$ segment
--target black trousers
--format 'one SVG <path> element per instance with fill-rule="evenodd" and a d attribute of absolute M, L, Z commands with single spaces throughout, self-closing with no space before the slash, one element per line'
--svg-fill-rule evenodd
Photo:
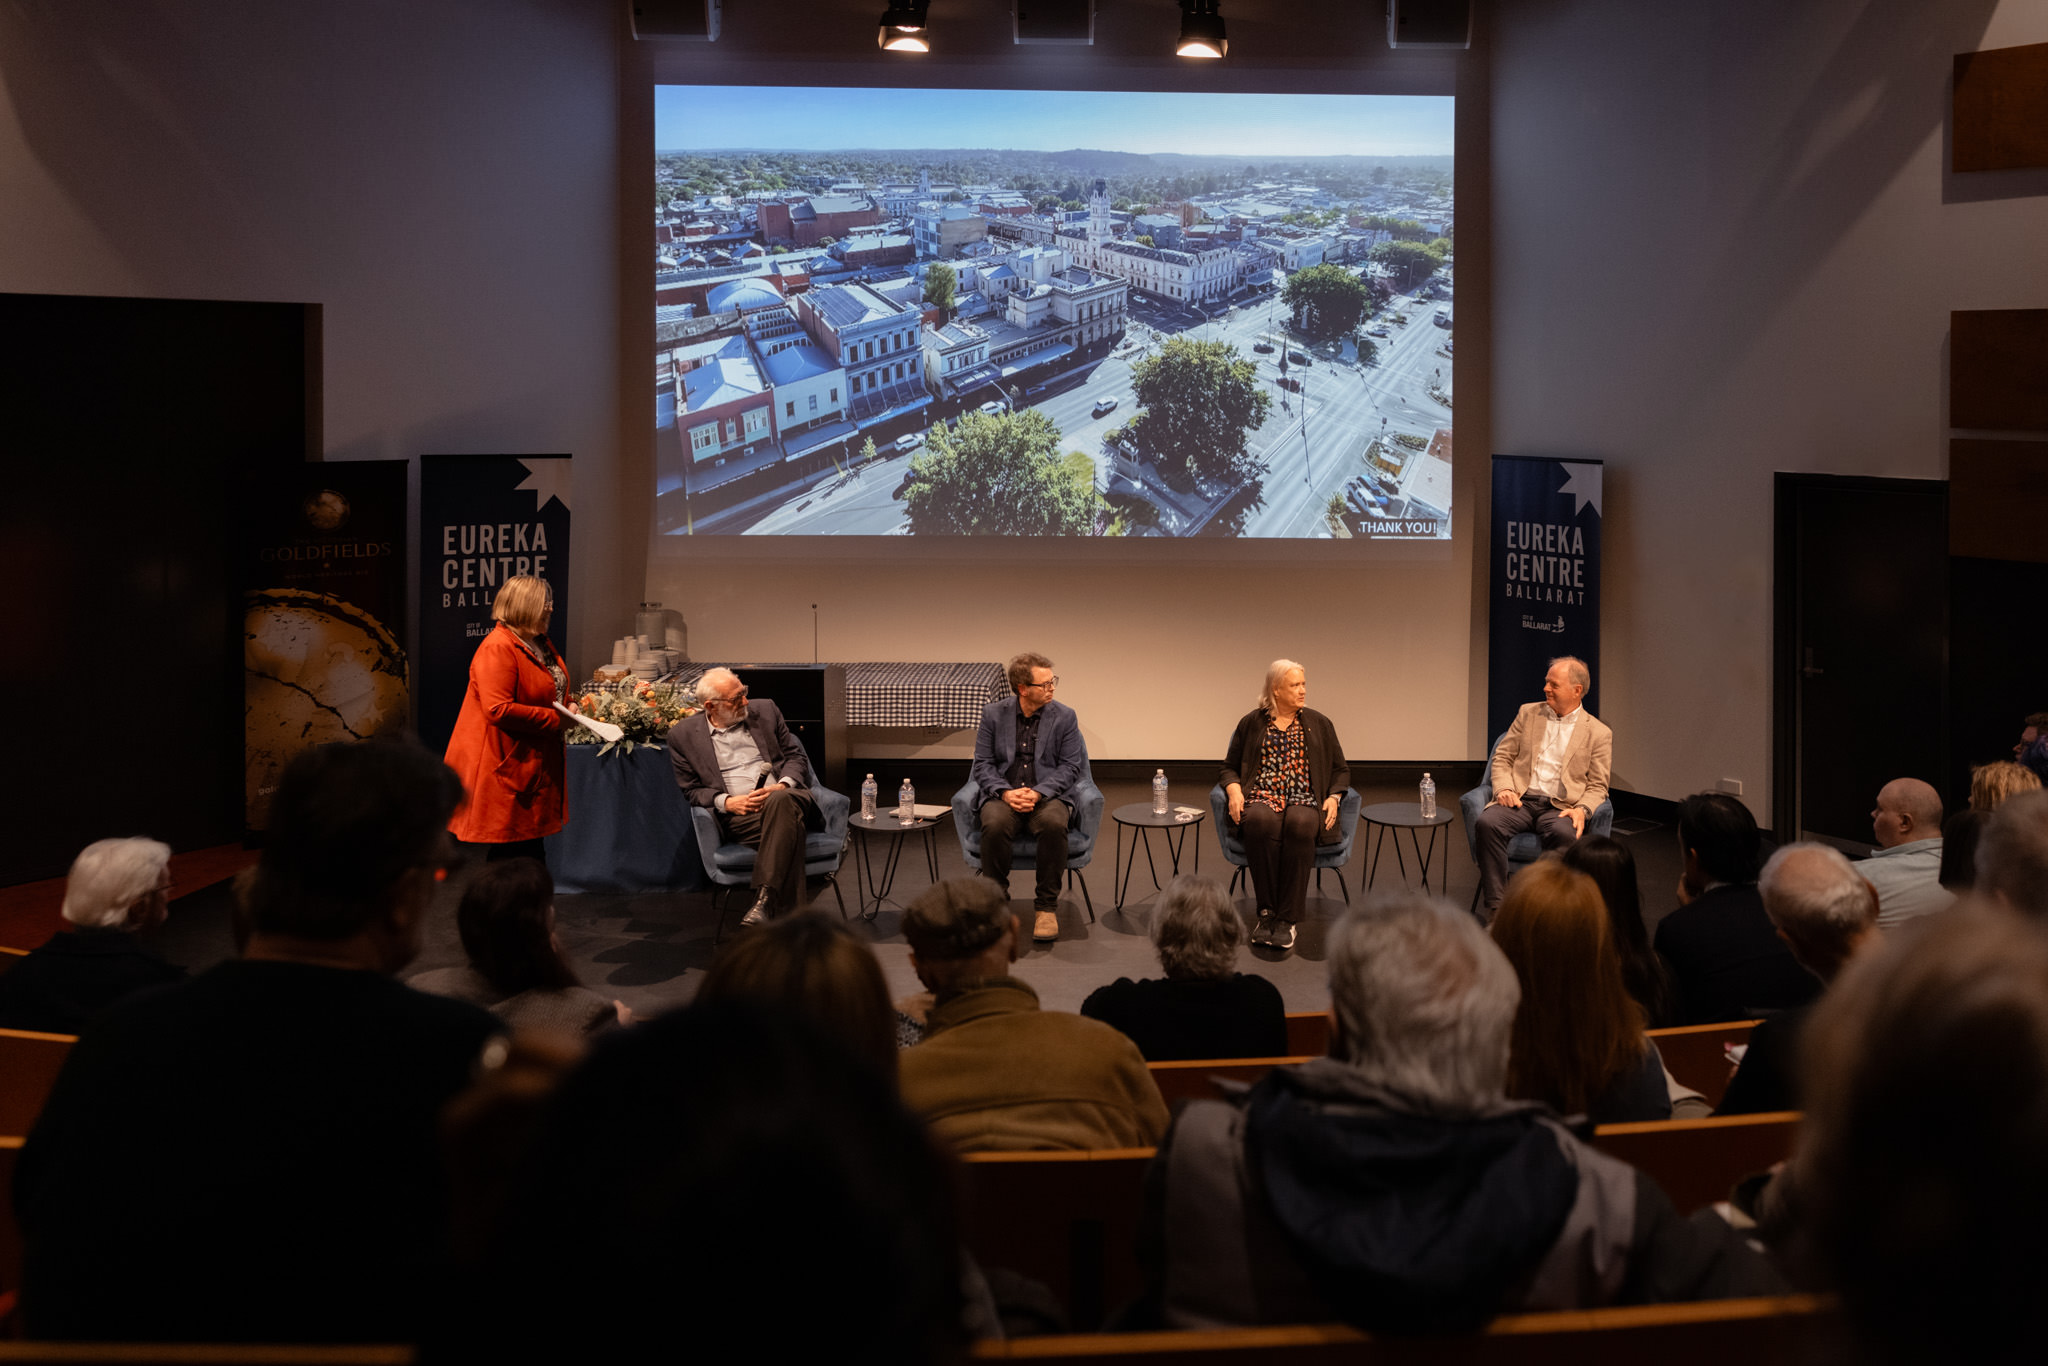
<path fill-rule="evenodd" d="M 1060 799 L 1042 799 L 1030 813 L 1019 813 L 999 798 L 985 802 L 980 810 L 982 871 L 1006 891 L 1013 862 L 1013 843 L 1021 827 L 1035 838 L 1035 907 L 1042 909 L 1052 909 L 1059 901 L 1067 864 L 1071 807 Z"/>
<path fill-rule="evenodd" d="M 1511 808 L 1497 803 L 1488 806 L 1475 823 L 1481 888 L 1481 913 L 1489 923 L 1503 895 L 1507 876 L 1508 846 L 1516 835 L 1534 829 L 1546 850 L 1566 849 L 1578 838 L 1570 821 L 1554 807 L 1550 798 L 1539 794 L 1523 794 L 1520 808 Z"/>
<path fill-rule="evenodd" d="M 1246 849 L 1248 869 L 1258 907 L 1288 922 L 1298 922 L 1304 917 L 1306 892 L 1313 868 L 1316 839 L 1324 818 L 1321 807 L 1310 804 L 1291 804 L 1282 812 L 1275 812 L 1265 801 L 1247 798 L 1240 818 L 1240 837 Z"/>
<path fill-rule="evenodd" d="M 518 858 L 531 858 L 541 862 L 545 866 L 546 861 L 543 839 L 535 839 L 482 845 L 485 862 L 494 862 Z"/>
<path fill-rule="evenodd" d="M 805 871 L 805 844 L 810 814 L 817 806 L 810 790 L 781 787 L 772 790 L 759 808 L 735 815 L 719 816 L 730 838 L 755 849 L 757 854 L 750 887 L 771 890 L 775 910 L 786 911 L 804 905 L 807 886 Z"/>

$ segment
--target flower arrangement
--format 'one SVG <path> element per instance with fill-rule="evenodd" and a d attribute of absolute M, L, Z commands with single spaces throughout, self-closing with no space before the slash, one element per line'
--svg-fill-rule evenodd
<path fill-rule="evenodd" d="M 700 710 L 692 693 L 670 684 L 653 684 L 642 680 L 635 683 L 596 687 L 575 699 L 580 710 L 591 717 L 620 727 L 624 734 L 618 741 L 605 742 L 584 726 L 573 727 L 564 735 L 567 744 L 601 744 L 600 755 L 616 750 L 629 755 L 636 746 L 664 743 L 669 728 L 677 721 Z"/>

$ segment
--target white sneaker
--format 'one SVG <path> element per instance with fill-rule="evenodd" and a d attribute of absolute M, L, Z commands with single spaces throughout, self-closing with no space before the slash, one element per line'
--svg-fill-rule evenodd
<path fill-rule="evenodd" d="M 1251 932 L 1250 942 L 1255 945 L 1262 945 L 1270 943 L 1276 923 L 1271 911 L 1261 910 L 1258 914 L 1257 920 Z"/>
<path fill-rule="evenodd" d="M 1296 927 L 1293 922 L 1278 921 L 1269 933 L 1266 941 L 1269 946 L 1282 951 L 1292 950 L 1296 939 Z"/>

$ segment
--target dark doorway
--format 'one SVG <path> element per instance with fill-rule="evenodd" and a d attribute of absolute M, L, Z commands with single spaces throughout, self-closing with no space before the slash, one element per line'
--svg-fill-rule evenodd
<path fill-rule="evenodd" d="M 1773 823 L 1781 839 L 1817 836 L 1867 845 L 1873 840 L 1870 814 L 1878 788 L 1891 779 L 1910 775 L 1933 783 L 1953 810 L 1949 782 L 1947 486 L 1945 482 L 1779 473 L 1776 488 L 1776 629 Z"/>
<path fill-rule="evenodd" d="M 309 305 L 0 294 L 0 447 L 9 487 L 0 501 L 0 679 L 18 711 L 8 735 L 8 830 L 0 845 L 0 886 L 63 874 L 82 845 L 108 836 L 150 835 L 181 851 L 237 842 L 242 838 L 243 657 L 235 514 L 242 470 L 301 463 L 309 445 Z"/>

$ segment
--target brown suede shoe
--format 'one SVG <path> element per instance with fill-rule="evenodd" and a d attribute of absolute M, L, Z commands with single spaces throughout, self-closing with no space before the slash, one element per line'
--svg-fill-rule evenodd
<path fill-rule="evenodd" d="M 1035 913 L 1033 935 L 1034 942 L 1050 943 L 1059 939 L 1060 929 L 1057 912 L 1053 910 L 1040 910 Z"/>

